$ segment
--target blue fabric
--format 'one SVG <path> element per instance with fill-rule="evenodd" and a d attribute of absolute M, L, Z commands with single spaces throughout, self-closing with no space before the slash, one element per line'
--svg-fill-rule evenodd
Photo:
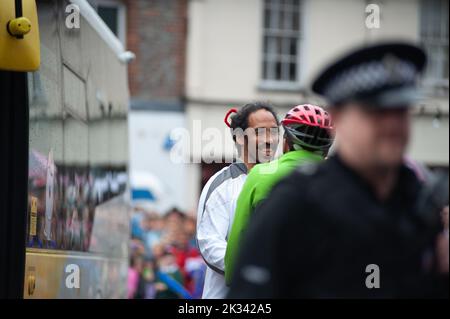
<path fill-rule="evenodd" d="M 147 189 L 141 189 L 136 188 L 132 189 L 132 199 L 135 200 L 144 200 L 155 201 L 156 198 L 155 197 L 152 193 L 152 192 Z"/>
<path fill-rule="evenodd" d="M 131 219 L 131 233 L 132 237 L 137 238 L 141 240 L 143 240 L 144 233 L 141 227 L 141 222 L 143 218 L 142 214 L 138 213 L 136 214 L 134 214 Z"/>

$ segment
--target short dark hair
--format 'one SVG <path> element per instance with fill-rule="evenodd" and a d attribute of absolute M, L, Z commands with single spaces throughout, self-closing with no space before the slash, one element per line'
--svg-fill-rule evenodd
<path fill-rule="evenodd" d="M 236 136 L 234 133 L 234 129 L 242 129 L 243 132 L 248 128 L 249 124 L 249 118 L 251 114 L 257 111 L 261 110 L 265 110 L 271 113 L 274 117 L 277 124 L 279 126 L 279 121 L 276 113 L 274 109 L 270 104 L 261 102 L 255 102 L 253 103 L 249 103 L 243 106 L 238 112 L 231 116 L 230 129 L 231 127 L 232 136 L 235 143 L 236 141 Z"/>

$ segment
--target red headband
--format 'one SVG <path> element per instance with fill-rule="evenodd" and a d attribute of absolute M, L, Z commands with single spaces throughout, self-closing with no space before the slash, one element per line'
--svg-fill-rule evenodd
<path fill-rule="evenodd" d="M 237 113 L 238 112 L 236 108 L 233 108 L 229 110 L 226 114 L 224 120 L 225 124 L 230 128 L 231 128 L 231 124 L 228 121 L 229 116 L 233 113 Z"/>

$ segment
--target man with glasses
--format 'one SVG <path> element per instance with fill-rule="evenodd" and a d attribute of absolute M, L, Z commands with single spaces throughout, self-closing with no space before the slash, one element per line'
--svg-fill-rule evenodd
<path fill-rule="evenodd" d="M 224 260 L 227 241 L 234 216 L 236 202 L 248 172 L 257 163 L 273 160 L 278 143 L 278 119 L 273 109 L 270 105 L 262 103 L 251 103 L 246 105 L 239 110 L 231 110 L 225 118 L 225 122 L 229 127 L 238 152 L 238 161 L 224 168 L 211 177 L 203 189 L 198 206 L 196 235 L 200 252 L 208 267 L 206 273 L 203 294 L 204 299 L 217 299 L 225 297 L 228 289 L 225 284 L 224 274 L 227 270 L 225 269 Z M 232 112 L 236 112 L 231 117 L 231 122 L 228 122 L 228 117 Z"/>
<path fill-rule="evenodd" d="M 285 131 L 283 148 L 284 154 L 278 159 L 271 162 L 259 164 L 254 167 L 249 174 L 243 187 L 237 202 L 235 216 L 228 242 L 225 258 L 225 267 L 227 270 L 225 274 L 227 284 L 229 285 L 231 281 L 236 256 L 239 250 L 242 235 L 248 223 L 251 214 L 258 205 L 268 194 L 274 185 L 282 178 L 294 170 L 297 166 L 322 161 L 327 154 L 333 140 L 333 128 L 330 115 L 325 110 L 318 106 L 309 104 L 305 104 L 296 106 L 289 111 L 281 123 Z"/>

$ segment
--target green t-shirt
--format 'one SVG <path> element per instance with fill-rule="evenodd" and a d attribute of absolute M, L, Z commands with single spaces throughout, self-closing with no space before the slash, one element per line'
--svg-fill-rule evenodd
<path fill-rule="evenodd" d="M 304 150 L 299 150 L 286 153 L 278 159 L 271 162 L 255 165 L 248 175 L 237 201 L 234 219 L 230 234 L 227 243 L 225 258 L 225 278 L 228 285 L 230 284 L 233 272 L 233 268 L 236 260 L 242 234 L 248 223 L 251 214 L 256 207 L 268 194 L 274 185 L 281 179 L 292 171 L 298 166 L 307 163 L 317 162 L 323 160 L 323 156 Z"/>

